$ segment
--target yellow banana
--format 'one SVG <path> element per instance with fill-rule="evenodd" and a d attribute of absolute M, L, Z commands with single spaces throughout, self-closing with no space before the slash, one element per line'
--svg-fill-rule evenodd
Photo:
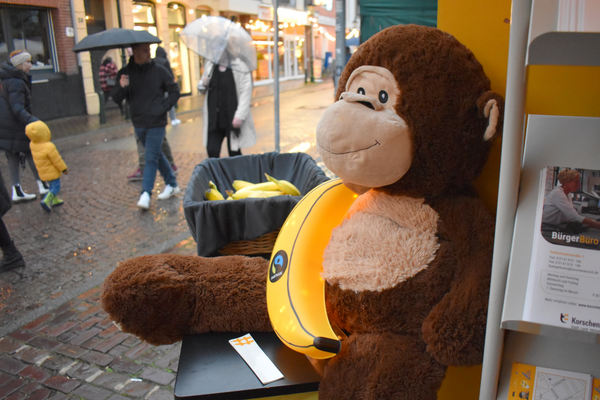
<path fill-rule="evenodd" d="M 216 185 L 210 180 L 209 181 L 209 188 L 212 189 L 219 191 L 218 190 L 218 189 Z"/>
<path fill-rule="evenodd" d="M 253 184 L 242 188 L 238 190 L 237 191 L 237 192 L 258 191 L 275 191 L 280 190 L 279 186 L 272 182 L 263 182 L 261 183 Z"/>
<path fill-rule="evenodd" d="M 245 191 L 238 191 L 230 195 L 235 200 L 247 198 L 264 198 L 282 195 L 285 194 L 281 191 L 272 191 L 250 190 Z"/>
<path fill-rule="evenodd" d="M 274 183 L 285 193 L 294 196 L 301 196 L 300 192 L 293 184 L 288 181 L 284 180 L 279 180 L 270 176 L 269 175 L 265 173 L 265 175 L 269 181 Z"/>
<path fill-rule="evenodd" d="M 320 275 L 322 271 L 323 252 L 331 237 L 332 230 L 341 223 L 357 195 L 345 186 L 339 178 L 323 183 L 304 196 L 289 215 L 281 229 L 273 249 L 267 281 L 267 299 L 269 316 L 273 327 L 278 336 L 288 347 L 316 359 L 322 359 L 334 356 L 340 349 L 341 344 L 339 338 L 334 332 L 329 322 L 326 311 L 324 289 L 325 282 Z"/>
<path fill-rule="evenodd" d="M 232 183 L 232 185 L 233 189 L 237 191 L 245 187 L 251 186 L 255 184 L 254 183 L 246 181 L 240 180 L 234 180 Z"/>
<path fill-rule="evenodd" d="M 212 188 L 205 191 L 205 197 L 209 200 L 213 201 L 214 200 L 224 200 L 224 199 L 223 195 L 217 190 Z"/>

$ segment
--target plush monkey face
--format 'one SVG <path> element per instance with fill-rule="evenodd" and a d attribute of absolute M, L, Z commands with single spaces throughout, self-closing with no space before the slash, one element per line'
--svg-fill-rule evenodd
<path fill-rule="evenodd" d="M 394 107 L 401 94 L 392 73 L 385 68 L 374 66 L 363 66 L 354 70 L 346 85 L 346 90 L 335 104 L 326 111 L 317 128 L 317 142 L 318 150 L 325 164 L 349 186 L 377 187 L 389 185 L 400 179 L 410 167 L 412 159 L 412 141 L 410 132 L 405 122 L 396 112 Z"/>
<path fill-rule="evenodd" d="M 325 165 L 343 180 L 346 185 L 358 193 L 374 188 L 391 194 L 428 198 L 463 190 L 469 186 L 486 162 L 492 139 L 498 136 L 502 126 L 503 99 L 490 90 L 490 83 L 481 65 L 467 48 L 450 35 L 438 29 L 414 25 L 392 26 L 378 33 L 361 45 L 349 61 L 340 78 L 336 102 L 324 114 L 317 128 L 317 147 Z"/>

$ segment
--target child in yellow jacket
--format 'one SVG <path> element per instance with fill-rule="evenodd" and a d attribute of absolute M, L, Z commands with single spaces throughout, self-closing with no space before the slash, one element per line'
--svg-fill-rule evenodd
<path fill-rule="evenodd" d="M 36 121 L 27 125 L 25 130 L 27 135 L 31 141 L 30 146 L 34 162 L 36 166 L 41 180 L 49 182 L 49 191 L 44 198 L 41 203 L 42 208 L 47 212 L 51 212 L 51 207 L 63 204 L 63 200 L 61 200 L 56 197 L 60 189 L 60 178 L 63 173 L 68 173 L 67 166 L 63 160 L 55 146 L 51 141 L 51 133 L 47 125 L 41 121 Z"/>

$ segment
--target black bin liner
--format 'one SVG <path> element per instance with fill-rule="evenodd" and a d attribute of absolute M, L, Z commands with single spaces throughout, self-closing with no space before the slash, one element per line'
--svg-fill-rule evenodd
<path fill-rule="evenodd" d="M 286 195 L 267 198 L 250 198 L 238 200 L 207 201 L 204 194 L 209 188 L 209 180 L 214 182 L 223 196 L 227 197 L 225 190 L 233 190 L 232 184 L 233 180 L 243 180 L 255 183 L 266 182 L 265 173 L 276 178 L 289 181 L 299 189 L 302 195 L 306 194 L 315 187 L 329 179 L 310 156 L 304 153 L 280 153 L 269 153 L 216 159 L 212 158 L 206 159 L 196 166 L 186 189 L 183 203 L 185 216 L 192 235 L 197 244 L 198 255 L 207 257 L 218 256 L 221 248 L 231 242 L 242 240 L 252 240 L 281 228 L 288 215 L 303 196 Z"/>

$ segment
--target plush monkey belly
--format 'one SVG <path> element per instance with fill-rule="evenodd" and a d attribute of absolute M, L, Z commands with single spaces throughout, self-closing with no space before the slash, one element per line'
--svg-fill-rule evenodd
<path fill-rule="evenodd" d="M 330 361 L 325 370 L 319 393 L 320 399 L 358 398 L 373 399 L 435 399 L 448 365 L 461 363 L 460 356 L 448 364 L 444 358 L 430 352 L 430 343 L 424 337 L 424 323 L 435 327 L 429 331 L 431 341 L 443 349 L 439 352 L 459 353 L 464 340 L 460 322 L 448 315 L 444 299 L 452 292 L 454 280 L 462 275 L 459 265 L 461 242 L 467 239 L 439 233 L 445 224 L 437 210 L 422 199 L 389 195 L 372 189 L 358 198 L 344 222 L 333 231 L 331 240 L 324 254 L 323 277 L 327 280 L 326 290 L 327 308 L 330 321 L 345 331 L 349 337 L 343 341 L 342 351 Z M 462 209 L 462 200 L 444 204 L 442 214 L 445 218 L 448 210 Z M 454 326 L 444 326 L 445 333 L 437 334 L 438 320 L 445 318 Z M 457 234 L 463 232 L 468 236 L 472 229 L 456 229 Z M 464 336 L 475 336 L 464 332 Z"/>

